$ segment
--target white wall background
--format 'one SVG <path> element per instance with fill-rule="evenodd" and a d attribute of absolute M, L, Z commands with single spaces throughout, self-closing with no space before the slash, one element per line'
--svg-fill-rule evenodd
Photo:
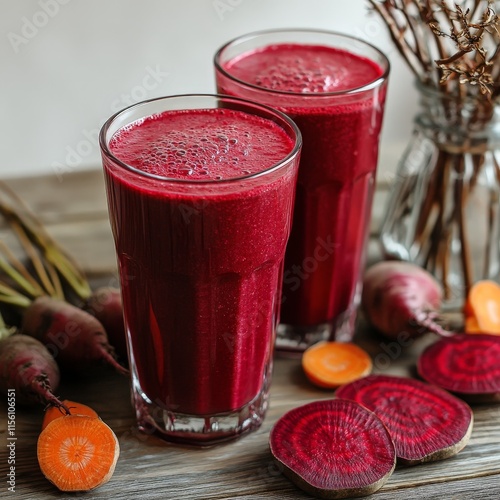
<path fill-rule="evenodd" d="M 133 102 L 162 95 L 196 92 L 207 93 L 215 91 L 212 57 L 217 48 L 231 38 L 255 30 L 285 27 L 306 27 L 339 31 L 357 36 L 378 46 L 390 57 L 392 68 L 383 137 L 379 177 L 390 175 L 411 131 L 411 121 L 416 109 L 416 97 L 411 75 L 389 40 L 385 27 L 375 14 L 369 14 L 367 0 L 39 0 L 0 0 L 0 56 L 1 66 L 0 91 L 0 178 L 45 173 L 62 176 L 70 170 L 100 167 L 97 130 L 113 112 Z"/>

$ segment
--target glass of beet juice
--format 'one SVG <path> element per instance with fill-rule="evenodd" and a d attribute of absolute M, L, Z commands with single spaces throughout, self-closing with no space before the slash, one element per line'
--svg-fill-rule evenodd
<path fill-rule="evenodd" d="M 259 426 L 266 411 L 276 327 L 279 315 L 284 252 L 289 235 L 301 144 L 300 132 L 288 117 L 268 107 L 234 98 L 211 95 L 187 95 L 160 98 L 133 105 L 111 117 L 101 129 L 100 140 L 110 217 L 120 274 L 132 380 L 132 396 L 140 429 L 171 441 L 205 445 L 226 440 Z"/>
<path fill-rule="evenodd" d="M 299 30 L 259 32 L 240 37 L 224 45 L 216 54 L 214 59 L 217 87 L 220 93 L 245 98 L 268 105 L 285 113 L 295 121 L 304 137 L 300 163 L 292 230 L 286 253 L 283 281 L 281 320 L 277 336 L 277 350 L 296 354 L 319 340 L 351 340 L 353 336 L 368 234 L 378 154 L 378 148 L 390 63 L 379 50 L 361 40 L 331 32 Z"/>

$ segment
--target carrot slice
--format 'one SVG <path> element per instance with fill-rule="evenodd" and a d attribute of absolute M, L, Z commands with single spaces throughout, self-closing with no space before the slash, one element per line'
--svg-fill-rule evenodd
<path fill-rule="evenodd" d="M 355 344 L 351 343 L 332 342 L 324 341 L 316 344 L 308 348 L 304 353 L 302 357 L 302 366 L 305 373 L 309 380 L 314 384 L 320 387 L 327 388 L 335 388 L 369 374 L 372 369 L 372 362 L 368 353 Z"/>
<path fill-rule="evenodd" d="M 63 403 L 70 411 L 70 415 L 85 415 L 90 417 L 99 418 L 98 414 L 94 410 L 88 406 L 81 403 L 76 402 L 68 400 L 64 400 Z M 58 418 L 61 418 L 67 414 L 62 411 L 58 407 L 52 406 L 46 410 L 42 424 L 42 431 L 46 428 L 49 423 Z"/>
<path fill-rule="evenodd" d="M 465 309 L 467 316 L 473 316 L 476 320 L 479 331 L 491 334 L 500 334 L 500 287 L 496 282 L 489 280 L 480 280 L 472 286 L 468 294 Z"/>
<path fill-rule="evenodd" d="M 474 316 L 474 312 L 471 306 L 468 298 L 466 298 L 463 308 L 463 313 L 465 317 Z"/>
<path fill-rule="evenodd" d="M 478 324 L 477 320 L 475 316 L 466 316 L 465 319 L 464 323 L 464 327 L 465 333 L 470 334 L 476 334 L 483 333 Z"/>
<path fill-rule="evenodd" d="M 115 433 L 101 420 L 94 417 L 74 415 L 68 415 L 56 419 L 49 423 L 39 436 L 37 447 L 38 460 L 42 472 L 60 491 L 88 491 L 104 484 L 112 477 L 119 454 L 119 445 Z"/>

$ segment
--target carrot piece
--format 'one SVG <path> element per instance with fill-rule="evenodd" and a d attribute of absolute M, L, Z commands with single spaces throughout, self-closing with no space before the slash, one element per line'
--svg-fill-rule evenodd
<path fill-rule="evenodd" d="M 472 308 L 468 298 L 466 298 L 465 301 L 463 308 L 463 313 L 465 317 L 467 317 L 474 316 L 474 312 Z"/>
<path fill-rule="evenodd" d="M 88 406 L 81 403 L 76 402 L 68 400 L 64 400 L 63 403 L 69 410 L 71 415 L 84 415 L 95 418 L 99 418 L 98 414 L 94 410 Z M 62 411 L 58 407 L 52 406 L 45 411 L 44 418 L 42 424 L 42 431 L 46 428 L 49 423 L 58 418 L 61 418 L 67 414 Z"/>
<path fill-rule="evenodd" d="M 470 334 L 475 334 L 484 333 L 480 328 L 478 323 L 476 317 L 472 315 L 470 315 L 465 317 L 464 326 L 465 333 Z"/>
<path fill-rule="evenodd" d="M 323 388 L 335 388 L 369 374 L 372 369 L 372 362 L 368 353 L 355 344 L 351 343 L 332 342 L 324 341 L 316 344 L 308 348 L 304 353 L 302 357 L 302 366 L 305 373 L 309 380 L 314 384 Z"/>
<path fill-rule="evenodd" d="M 54 484 L 60 491 L 89 491 L 102 485 L 110 479 L 114 471 L 119 454 L 119 445 L 115 434 L 102 420 L 93 417 L 76 415 L 68 415 L 57 419 L 49 423 L 39 436 L 37 447 L 38 460 L 42 472 L 48 480 Z"/>
<path fill-rule="evenodd" d="M 489 280 L 480 280 L 472 286 L 468 294 L 465 309 L 467 316 L 473 316 L 476 320 L 478 329 L 482 332 L 492 334 L 500 334 L 500 287 L 496 282 Z"/>

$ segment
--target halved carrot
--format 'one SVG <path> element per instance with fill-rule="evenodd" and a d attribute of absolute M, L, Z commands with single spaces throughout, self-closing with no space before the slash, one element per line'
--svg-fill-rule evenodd
<path fill-rule="evenodd" d="M 483 333 L 478 324 L 476 317 L 471 315 L 465 317 L 464 326 L 465 333 L 470 334 L 476 334 Z"/>
<path fill-rule="evenodd" d="M 467 317 L 474 316 L 474 312 L 467 297 L 466 296 L 465 302 L 463 308 L 463 313 L 465 317 Z"/>
<path fill-rule="evenodd" d="M 63 403 L 70 411 L 70 415 L 85 415 L 90 417 L 99 418 L 98 414 L 94 410 L 88 406 L 83 404 L 68 400 L 64 400 Z M 57 407 L 51 406 L 45 412 L 44 418 L 42 424 L 42 430 L 44 430 L 50 422 L 51 422 L 55 419 L 60 418 L 66 415 L 62 410 Z"/>
<path fill-rule="evenodd" d="M 302 357 L 302 366 L 306 375 L 311 382 L 316 385 L 325 388 L 335 388 L 339 386 L 353 381 L 370 373 L 372 369 L 372 362 L 368 353 L 353 343 L 345 343 L 324 341 L 316 344 L 308 348 L 304 353 Z"/>
<path fill-rule="evenodd" d="M 49 423 L 39 436 L 37 447 L 38 460 L 42 472 L 60 491 L 88 491 L 103 485 L 112 477 L 119 454 L 119 445 L 115 433 L 101 420 L 94 417 L 75 415 L 68 415 L 56 419 Z"/>
<path fill-rule="evenodd" d="M 480 280 L 473 285 L 469 291 L 464 309 L 467 317 L 474 317 L 480 332 L 492 334 L 500 334 L 500 286 L 495 282 L 491 280 Z M 470 321 L 472 325 L 472 320 L 468 320 Z"/>

